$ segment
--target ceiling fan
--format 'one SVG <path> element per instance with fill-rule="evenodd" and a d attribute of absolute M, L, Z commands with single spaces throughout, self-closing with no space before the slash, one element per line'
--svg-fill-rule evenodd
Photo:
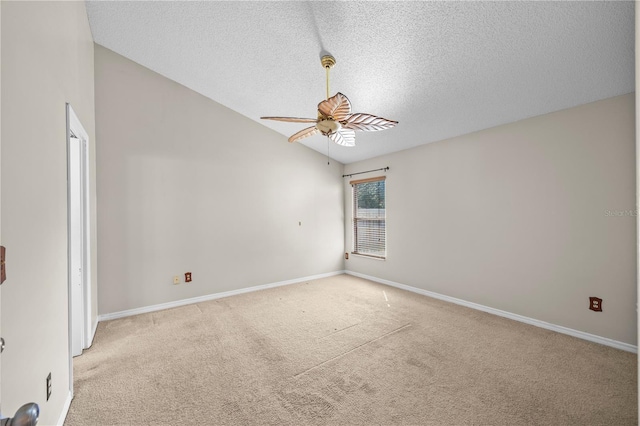
<path fill-rule="evenodd" d="M 309 123 L 315 123 L 315 125 L 304 129 L 289 137 L 289 142 L 295 142 L 307 137 L 320 133 L 326 136 L 338 145 L 351 147 L 355 145 L 355 131 L 375 131 L 388 129 L 393 127 L 399 122 L 364 113 L 351 113 L 351 103 L 345 95 L 339 92 L 334 97 L 329 97 L 329 70 L 337 63 L 332 55 L 326 55 L 321 58 L 321 64 L 326 69 L 327 92 L 327 99 L 318 104 L 318 119 L 287 117 L 260 117 L 264 119 L 288 122 Z"/>

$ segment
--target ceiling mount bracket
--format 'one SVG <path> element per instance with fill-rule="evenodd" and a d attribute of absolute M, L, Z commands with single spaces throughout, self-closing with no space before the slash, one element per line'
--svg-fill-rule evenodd
<path fill-rule="evenodd" d="M 324 68 L 332 68 L 336 63 L 336 61 L 334 57 L 330 55 L 323 55 L 321 59 L 321 63 Z"/>

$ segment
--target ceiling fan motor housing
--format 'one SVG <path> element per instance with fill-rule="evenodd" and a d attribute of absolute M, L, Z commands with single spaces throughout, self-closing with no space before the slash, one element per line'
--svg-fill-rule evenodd
<path fill-rule="evenodd" d="M 323 119 L 316 124 L 316 127 L 321 131 L 323 135 L 327 136 L 336 132 L 340 130 L 342 126 L 340 123 L 332 119 Z"/>

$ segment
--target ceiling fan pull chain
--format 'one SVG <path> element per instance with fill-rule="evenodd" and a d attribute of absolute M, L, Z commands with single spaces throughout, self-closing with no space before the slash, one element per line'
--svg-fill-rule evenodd
<path fill-rule="evenodd" d="M 330 165 L 329 148 L 330 146 L 329 139 L 327 136 L 327 164 Z"/>

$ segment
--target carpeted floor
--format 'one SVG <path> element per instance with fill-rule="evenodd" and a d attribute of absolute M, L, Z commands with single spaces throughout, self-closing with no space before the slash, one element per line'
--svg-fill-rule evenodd
<path fill-rule="evenodd" d="M 346 275 L 333 277 L 226 298 L 179 308 L 100 323 L 92 348 L 74 360 L 75 394 L 65 425 L 493 425 L 637 425 L 637 355 Z"/>

